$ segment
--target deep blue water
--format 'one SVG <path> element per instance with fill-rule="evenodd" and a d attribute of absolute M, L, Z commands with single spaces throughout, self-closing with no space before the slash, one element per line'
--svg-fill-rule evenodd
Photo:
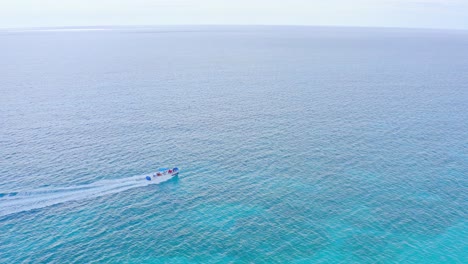
<path fill-rule="evenodd" d="M 0 38 L 0 263 L 389 263 L 467 263 L 468 256 L 468 31 L 291 27 L 155 27 L 151 28 L 116 28 L 103 31 L 2 31 Z M 143 177 L 158 167 L 175 165 L 183 169 L 179 177 L 161 184 L 148 184 Z"/>

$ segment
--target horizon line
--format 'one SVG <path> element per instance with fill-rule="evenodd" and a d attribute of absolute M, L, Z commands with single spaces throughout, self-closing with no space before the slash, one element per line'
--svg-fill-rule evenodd
<path fill-rule="evenodd" d="M 0 31 L 55 31 L 53 30 L 61 31 L 86 31 L 103 30 L 101 31 L 111 30 L 114 28 L 132 28 L 155 27 L 219 27 L 223 26 L 230 27 L 313 27 L 318 28 L 322 27 L 327 28 L 351 28 L 374 29 L 389 29 L 412 30 L 431 30 L 454 31 L 468 31 L 468 28 L 422 27 L 410 27 L 388 26 L 370 26 L 348 25 L 324 25 L 294 24 L 145 24 L 138 25 L 94 25 L 80 26 L 78 25 L 74 26 L 70 25 L 64 26 L 45 26 L 23 27 L 0 27 Z"/>

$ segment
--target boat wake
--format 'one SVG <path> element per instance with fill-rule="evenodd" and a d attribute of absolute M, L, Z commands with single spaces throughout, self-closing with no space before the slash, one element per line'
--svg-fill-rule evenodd
<path fill-rule="evenodd" d="M 93 198 L 116 193 L 139 187 L 155 184 L 158 184 L 169 180 L 173 177 L 170 175 L 165 175 L 163 176 L 154 178 L 152 181 L 147 181 L 144 176 L 136 176 L 119 179 L 103 180 L 88 184 L 57 188 L 48 187 L 35 189 L 35 190 L 4 193 L 0 193 L 0 217 L 7 215 L 54 205 L 67 202 Z"/>

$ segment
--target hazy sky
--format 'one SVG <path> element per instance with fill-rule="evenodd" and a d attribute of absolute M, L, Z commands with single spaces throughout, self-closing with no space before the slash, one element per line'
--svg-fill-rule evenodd
<path fill-rule="evenodd" d="M 72 26 L 121 25 L 222 24 L 323 25 L 366 26 L 407 27 L 446 28 L 468 29 L 468 0 L 314 0 L 135 0 L 0 0 L 0 28 L 25 27 Z"/>

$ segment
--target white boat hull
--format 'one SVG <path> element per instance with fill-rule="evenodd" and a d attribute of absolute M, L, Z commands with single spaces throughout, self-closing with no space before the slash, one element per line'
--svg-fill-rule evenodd
<path fill-rule="evenodd" d="M 146 176 L 146 180 L 150 181 L 154 181 L 161 182 L 168 180 L 171 178 L 178 176 L 180 170 L 176 170 L 178 171 L 171 171 L 170 173 L 167 171 L 161 172 L 157 172 L 155 173 L 151 176 Z"/>

